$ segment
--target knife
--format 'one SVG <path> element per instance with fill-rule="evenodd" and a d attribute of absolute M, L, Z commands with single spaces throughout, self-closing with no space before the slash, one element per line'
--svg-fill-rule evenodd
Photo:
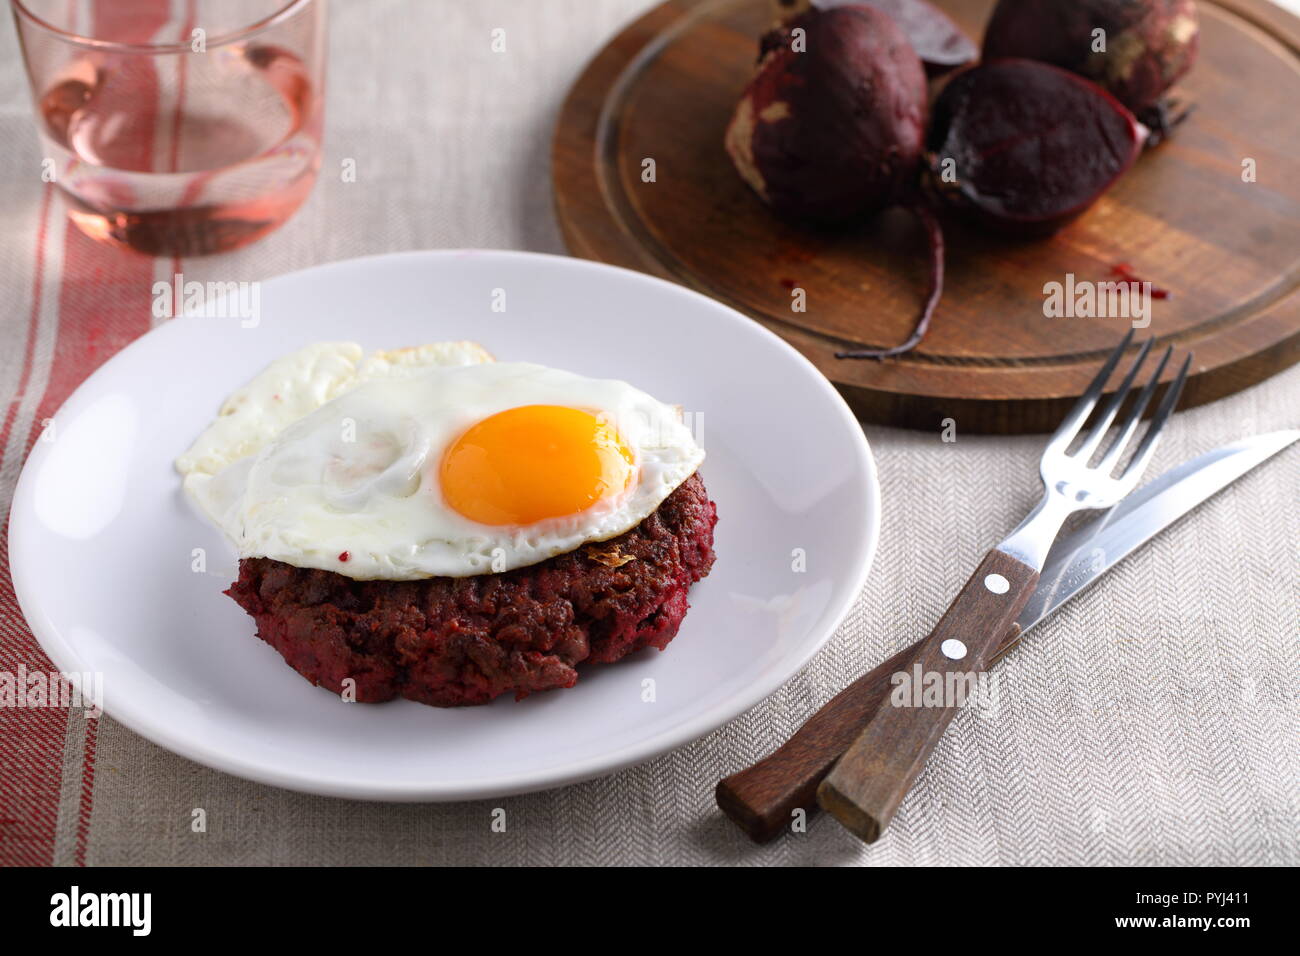
<path fill-rule="evenodd" d="M 1013 647 L 1027 632 L 1089 586 L 1123 558 L 1223 488 L 1296 441 L 1300 431 L 1288 430 L 1255 436 L 1224 445 L 1177 466 L 1126 497 L 1110 510 L 1096 515 L 1058 538 L 1047 558 L 1037 588 L 994 655 L 995 661 Z M 899 652 L 851 684 L 818 710 L 786 743 L 761 761 L 718 782 L 715 795 L 719 808 L 757 842 L 767 842 L 817 809 L 817 787 L 892 690 L 891 676 L 908 668 L 923 640 Z"/>

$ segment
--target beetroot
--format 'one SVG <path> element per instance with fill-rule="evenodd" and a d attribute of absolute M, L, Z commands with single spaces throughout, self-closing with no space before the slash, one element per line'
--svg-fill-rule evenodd
<path fill-rule="evenodd" d="M 932 209 L 923 201 L 918 201 L 911 206 L 912 211 L 918 216 L 926 232 L 930 251 L 930 282 L 927 297 L 917 321 L 907 340 L 900 345 L 882 349 L 847 350 L 835 353 L 836 359 L 882 359 L 911 351 L 923 340 L 943 292 L 945 250 L 942 229 Z"/>
<path fill-rule="evenodd" d="M 942 11 L 926 0 L 816 0 L 816 5 L 825 9 L 855 3 L 874 7 L 888 14 L 905 34 L 923 63 L 929 76 L 935 77 L 977 60 L 979 52 L 974 42 Z"/>
<path fill-rule="evenodd" d="M 725 134 L 725 145 L 740 175 L 775 212 L 791 218 L 825 224 L 840 224 L 870 215 L 892 205 L 909 205 L 922 219 L 930 243 L 931 287 L 915 332 L 902 347 L 837 354 L 841 358 L 881 358 L 908 350 L 921 340 L 943 290 L 943 241 L 939 224 L 916 190 L 924 142 L 927 90 L 924 67 L 900 29 L 888 15 L 870 6 L 848 5 L 829 9 L 811 8 L 790 18 L 764 39 L 758 70 L 744 92 Z"/>
<path fill-rule="evenodd" d="M 871 7 L 853 5 L 824 10 L 813 8 L 792 18 L 763 41 L 765 52 L 734 113 L 725 135 L 725 146 L 741 176 L 767 204 L 783 216 L 822 223 L 838 223 L 868 215 L 897 202 L 913 181 L 923 149 L 927 91 L 924 68 L 905 36 L 889 16 Z"/>
<path fill-rule="evenodd" d="M 1042 60 L 1087 77 L 1100 84 L 1136 114 L 1156 105 L 1161 96 L 1192 66 L 1198 49 L 1198 19 L 1194 0 L 1000 0 L 986 30 L 983 52 L 984 59 L 1012 57 Z M 1104 51 L 1099 50 L 1094 31 L 1103 31 Z"/>
<path fill-rule="evenodd" d="M 994 228 L 1022 235 L 1048 235 L 1085 210 L 1131 166 L 1142 148 L 1145 130 L 1127 109 L 1102 88 L 1074 74 L 1042 62 L 1019 59 L 995 60 L 957 75 L 936 100 L 929 142 L 931 153 L 929 183 L 940 196 Z"/>

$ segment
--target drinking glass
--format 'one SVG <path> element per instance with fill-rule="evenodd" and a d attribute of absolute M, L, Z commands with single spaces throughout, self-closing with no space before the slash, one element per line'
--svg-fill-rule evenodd
<path fill-rule="evenodd" d="M 31 89 L 43 153 L 42 175 L 63 193 L 72 222 L 96 240 L 154 255 L 199 255 L 232 249 L 260 238 L 287 220 L 309 194 L 320 166 L 326 23 L 325 0 L 11 0 Z"/>

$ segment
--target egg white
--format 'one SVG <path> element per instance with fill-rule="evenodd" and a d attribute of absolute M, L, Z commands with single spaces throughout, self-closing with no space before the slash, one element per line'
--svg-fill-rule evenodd
<path fill-rule="evenodd" d="M 214 475 L 241 458 L 254 454 L 286 427 L 343 393 L 367 381 L 408 377 L 434 368 L 493 362 L 493 357 L 478 343 L 460 341 L 375 352 L 363 359 L 364 349 L 354 342 L 323 342 L 310 345 L 276 360 L 244 386 L 231 394 L 221 406 L 218 417 L 176 461 L 177 470 L 186 477 L 195 474 Z"/>
<path fill-rule="evenodd" d="M 674 408 L 621 381 L 592 379 L 527 363 L 489 363 L 415 369 L 391 360 L 383 371 L 377 362 L 366 381 L 351 381 L 342 392 L 296 420 L 282 425 L 259 449 L 209 471 L 192 467 L 186 478 L 186 489 L 233 541 L 241 557 L 268 557 L 301 567 L 325 569 L 359 579 L 413 580 L 435 576 L 468 576 L 523 567 L 626 532 L 647 517 L 700 466 L 705 454 Z M 582 408 L 607 418 L 634 457 L 635 483 L 628 489 L 577 514 L 522 527 L 489 526 L 472 521 L 447 506 L 439 484 L 439 465 L 444 451 L 473 424 L 506 409 L 537 404 Z M 229 448 L 240 449 L 250 444 L 225 435 Z M 186 463 L 217 461 L 191 452 Z M 251 430 L 259 438 L 271 429 L 260 422 Z"/>

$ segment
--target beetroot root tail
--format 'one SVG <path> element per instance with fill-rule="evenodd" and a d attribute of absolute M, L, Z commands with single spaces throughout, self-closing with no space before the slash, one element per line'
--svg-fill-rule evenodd
<path fill-rule="evenodd" d="M 834 356 L 839 359 L 882 359 L 906 353 L 916 347 L 924 338 L 943 292 L 945 249 L 942 229 L 934 212 L 923 200 L 918 199 L 910 208 L 925 228 L 929 245 L 930 261 L 930 291 L 919 318 L 909 338 L 900 345 L 884 349 L 868 349 L 837 352 Z"/>

